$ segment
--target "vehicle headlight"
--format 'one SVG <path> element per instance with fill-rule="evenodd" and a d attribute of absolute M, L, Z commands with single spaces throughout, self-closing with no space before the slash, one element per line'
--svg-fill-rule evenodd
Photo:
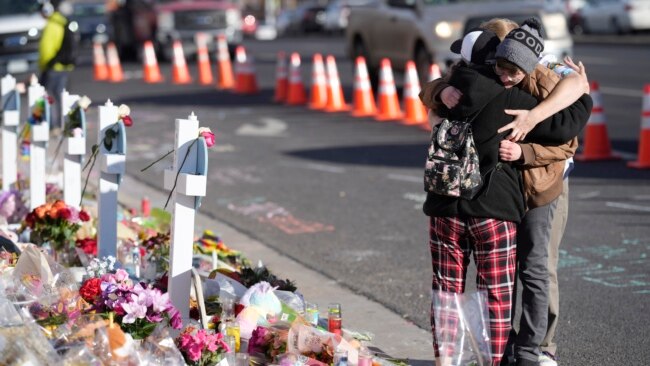
<path fill-rule="evenodd" d="M 158 15 L 158 25 L 159 29 L 172 30 L 174 27 L 174 21 L 173 14 L 168 12 L 163 12 Z"/>
<path fill-rule="evenodd" d="M 564 37 L 567 35 L 567 25 L 565 16 L 561 13 L 555 13 L 553 14 L 546 14 L 542 16 L 542 22 L 544 26 L 546 33 L 547 39 L 556 39 Z"/>
<path fill-rule="evenodd" d="M 36 28 L 30 28 L 28 31 L 28 35 L 31 37 L 36 37 L 38 34 L 38 29 Z"/>
<path fill-rule="evenodd" d="M 460 33 L 462 26 L 461 22 L 454 22 L 442 21 L 437 23 L 434 27 L 434 33 L 438 38 L 446 39 Z"/>
<path fill-rule="evenodd" d="M 226 10 L 226 23 L 230 25 L 237 25 L 241 24 L 241 16 L 238 10 L 234 9 L 228 9 L 230 10 Z"/>
<path fill-rule="evenodd" d="M 99 34 L 106 32 L 106 26 L 103 24 L 98 24 L 96 27 L 96 33 L 101 33 Z"/>

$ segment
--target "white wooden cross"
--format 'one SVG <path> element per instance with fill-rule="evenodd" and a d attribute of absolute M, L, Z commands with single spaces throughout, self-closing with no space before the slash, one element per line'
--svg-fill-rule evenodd
<path fill-rule="evenodd" d="M 116 257 L 117 245 L 117 227 L 118 191 L 121 180 L 121 175 L 125 173 L 126 147 L 126 138 L 123 124 L 118 122 L 118 108 L 109 99 L 104 105 L 99 107 L 98 148 L 98 158 L 100 166 L 98 210 L 98 257 L 112 256 Z M 116 128 L 120 130 L 119 135 L 114 139 L 110 150 L 106 149 L 103 142 L 107 131 Z"/>
<path fill-rule="evenodd" d="M 46 197 L 46 186 L 45 182 L 46 162 L 47 146 L 49 139 L 49 134 L 50 106 L 46 99 L 44 104 L 43 121 L 37 124 L 31 125 L 30 158 L 30 209 L 33 209 L 45 203 Z M 47 97 L 44 87 L 38 83 L 36 79 L 32 79 L 31 83 L 28 89 L 28 118 L 36 103 L 42 98 Z"/>
<path fill-rule="evenodd" d="M 66 149 L 64 159 L 64 200 L 67 205 L 79 208 L 81 200 L 81 167 L 82 159 L 86 152 L 86 141 L 85 130 L 82 125 L 82 135 L 78 137 L 65 136 L 65 143 Z M 61 120 L 64 127 L 70 117 L 68 115 L 71 110 L 76 107 L 80 99 L 80 95 L 71 95 L 64 89 L 61 96 Z M 81 119 L 85 118 L 83 109 L 81 109 Z"/>
<path fill-rule="evenodd" d="M 6 75 L 0 82 L 1 103 L 0 108 L 2 108 L 2 190 L 7 191 L 17 182 L 17 133 L 20 117 L 20 95 L 16 89 L 16 79 L 10 75 Z"/>
<path fill-rule="evenodd" d="M 175 151 L 172 169 L 165 169 L 164 182 L 165 188 L 171 190 L 176 182 L 172 198 L 172 214 L 170 264 L 170 272 L 168 286 L 168 291 L 173 305 L 179 310 L 184 322 L 189 321 L 189 303 L 191 279 L 195 216 L 197 205 L 197 197 L 205 196 L 207 180 L 207 156 L 205 143 L 204 139 L 198 139 L 199 121 L 193 112 L 187 119 L 175 119 Z M 203 174 L 196 174 L 202 170 Z"/>

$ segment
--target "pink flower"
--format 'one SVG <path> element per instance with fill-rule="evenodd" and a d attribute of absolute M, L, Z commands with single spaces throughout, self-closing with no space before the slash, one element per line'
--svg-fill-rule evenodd
<path fill-rule="evenodd" d="M 204 138 L 206 142 L 206 146 L 209 148 L 215 145 L 215 137 L 210 128 L 206 127 L 200 127 L 199 130 L 199 136 Z"/>
<path fill-rule="evenodd" d="M 115 280 L 118 282 L 123 282 L 129 279 L 129 274 L 123 269 L 118 269 L 114 275 Z"/>
<path fill-rule="evenodd" d="M 190 359 L 191 360 L 195 362 L 199 360 L 201 357 L 203 345 L 201 344 L 195 343 L 190 345 L 187 349 L 187 353 Z"/>

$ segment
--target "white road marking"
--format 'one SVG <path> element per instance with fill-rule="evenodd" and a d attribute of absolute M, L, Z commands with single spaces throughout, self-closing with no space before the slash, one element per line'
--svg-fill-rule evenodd
<path fill-rule="evenodd" d="M 578 195 L 578 198 L 581 199 L 588 199 L 597 197 L 600 195 L 600 191 L 592 191 L 594 192 L 589 192 L 582 194 Z"/>
<path fill-rule="evenodd" d="M 601 86 L 600 90 L 603 94 L 621 96 L 630 97 L 634 97 L 643 98 L 643 90 L 641 89 L 637 90 L 624 88 L 609 87 Z"/>
<path fill-rule="evenodd" d="M 409 182 L 416 183 L 422 183 L 424 179 L 420 176 L 415 176 L 399 174 L 388 174 L 388 179 L 392 179 L 393 180 Z"/>
<path fill-rule="evenodd" d="M 263 136 L 268 137 L 279 137 L 286 136 L 283 132 L 287 130 L 287 123 L 281 120 L 274 118 L 260 118 L 259 123 L 260 121 L 261 126 L 257 124 L 245 124 L 238 128 L 236 132 L 237 136 L 238 135 Z"/>
<path fill-rule="evenodd" d="M 609 202 L 609 201 L 605 203 L 607 207 L 619 208 L 624 209 L 638 211 L 646 212 L 650 212 L 650 206 L 645 206 L 629 204 L 622 203 L 616 202 Z"/>

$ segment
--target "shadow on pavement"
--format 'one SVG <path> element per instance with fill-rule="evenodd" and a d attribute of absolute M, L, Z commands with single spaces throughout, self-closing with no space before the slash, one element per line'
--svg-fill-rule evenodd
<path fill-rule="evenodd" d="M 119 103 L 128 103 L 156 104 L 168 106 L 185 106 L 189 105 L 196 106 L 208 106 L 213 107 L 226 106 L 230 107 L 237 106 L 249 106 L 272 105 L 273 95 L 273 90 L 267 89 L 261 89 L 260 93 L 252 95 L 243 95 L 232 92 L 213 89 L 211 90 L 196 90 L 171 94 L 138 96 L 127 96 L 119 99 Z"/>
<path fill-rule="evenodd" d="M 575 168 L 571 173 L 570 177 L 601 179 L 639 181 L 646 181 L 650 182 L 650 169 L 641 170 L 637 169 L 629 168 L 625 165 L 628 163 L 624 160 L 613 160 L 615 161 L 587 162 L 576 162 Z M 607 182 L 602 182 L 598 184 L 611 184 Z"/>
<path fill-rule="evenodd" d="M 426 143 L 395 145 L 380 145 L 358 146 L 340 147 L 291 151 L 285 153 L 291 156 L 303 159 L 323 161 L 334 163 L 357 165 L 380 166 L 415 168 L 423 168 L 428 146 Z"/>

